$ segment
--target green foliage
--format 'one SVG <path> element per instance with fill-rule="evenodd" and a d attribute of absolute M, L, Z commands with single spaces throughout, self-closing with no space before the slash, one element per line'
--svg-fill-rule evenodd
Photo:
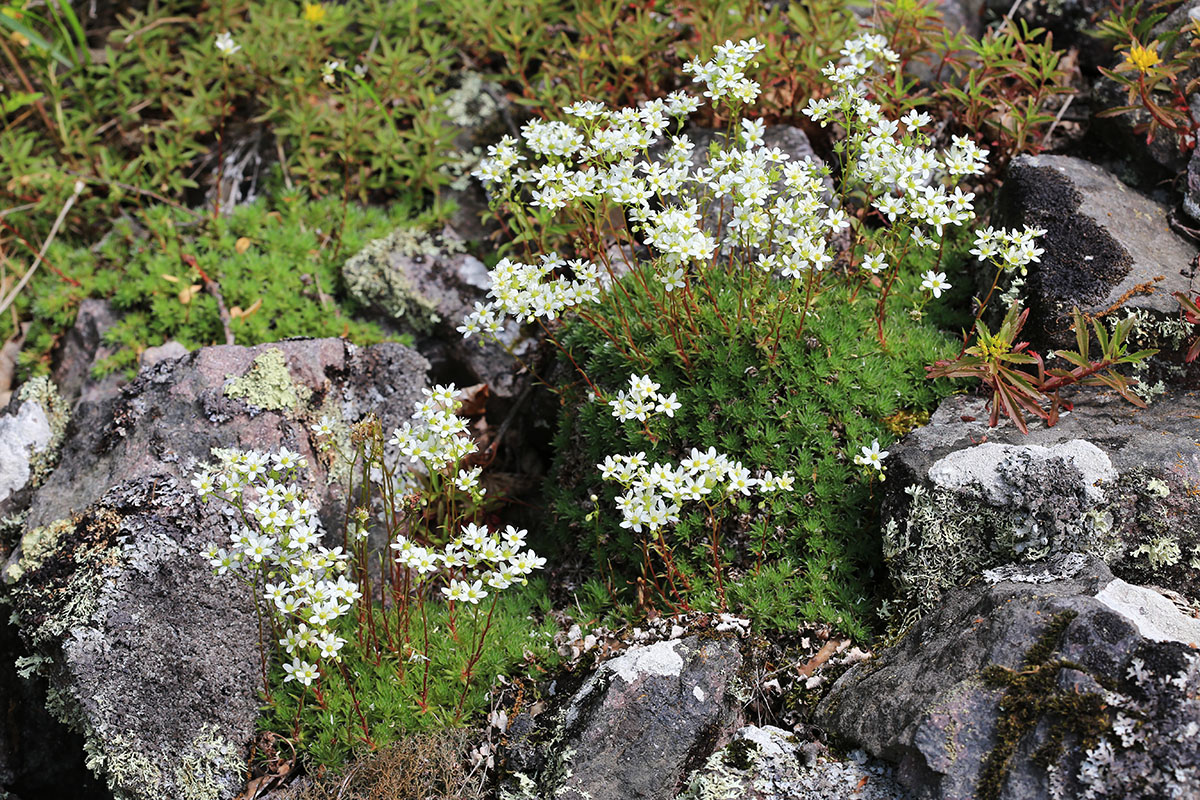
<path fill-rule="evenodd" d="M 1089 324 L 1076 308 L 1073 313 L 1077 344 L 1076 351 L 1059 350 L 1051 354 L 1051 358 L 1060 358 L 1072 365 L 1073 369 L 1046 368 L 1043 358 L 1036 352 L 1027 350 L 1028 343 L 1016 340 L 1030 312 L 1013 302 L 996 332 L 992 333 L 981 320 L 977 320 L 974 344 L 964 349 L 955 359 L 940 361 L 929 368 L 930 377 L 968 378 L 977 379 L 992 392 L 990 425 L 995 426 L 1002 411 L 1023 433 L 1027 432 L 1026 413 L 1041 418 L 1049 425 L 1055 424 L 1063 402 L 1058 393 L 1064 387 L 1073 385 L 1106 386 L 1134 405 L 1144 408 L 1146 403 L 1129 390 L 1137 381 L 1118 372 L 1115 367 L 1137 364 L 1155 354 L 1156 349 L 1127 353 L 1127 340 L 1137 319 L 1129 316 L 1116 324 L 1111 335 L 1099 320 L 1091 319 L 1091 330 L 1100 346 L 1099 358 L 1092 358 Z M 1035 371 L 1021 368 L 1034 367 Z"/>
<path fill-rule="evenodd" d="M 378 342 L 385 336 L 377 326 L 353 318 L 354 304 L 341 296 L 340 264 L 367 242 L 405 224 L 414 224 L 401 204 L 385 210 L 343 204 L 337 197 L 308 202 L 293 193 L 283 195 L 274 203 L 262 201 L 239 207 L 228 218 L 201 219 L 168 206 L 156 206 L 139 215 L 118 220 L 110 235 L 92 249 L 57 242 L 49 249 L 47 260 L 58 272 L 42 269 L 16 301 L 16 308 L 33 322 L 22 355 L 24 368 L 42 372 L 59 337 L 72 325 L 80 302 L 87 297 L 108 297 L 123 318 L 106 336 L 119 351 L 99 368 L 104 372 L 136 368 L 138 354 L 173 338 L 190 348 L 226 342 L 215 296 L 205 289 L 201 271 L 217 283 L 231 315 L 230 328 L 238 344 L 248 345 L 295 336 L 348 336 L 358 343 Z M 0 341 L 12 334 L 11 317 L 0 318 Z"/>
<path fill-rule="evenodd" d="M 402 661 L 394 655 L 364 644 L 363 636 L 386 636 L 385 630 L 396 631 L 400 624 L 394 609 L 374 608 L 373 628 L 360 624 L 355 615 L 342 618 L 337 632 L 347 640 L 340 665 L 327 661 L 318 694 L 284 681 L 285 674 L 278 664 L 271 671 L 271 698 L 259 726 L 292 740 L 310 764 L 336 767 L 346 762 L 357 751 L 382 748 L 414 732 L 438 730 L 486 712 L 489 689 L 498 676 L 535 675 L 555 667 L 558 657 L 550 645 L 557 626 L 546 614 L 550 609 L 544 580 L 534 579 L 525 587 L 511 589 L 500 596 L 491 619 L 489 643 L 473 667 L 473 678 L 460 708 L 465 673 L 472 654 L 466 643 L 474 640 L 485 624 L 487 606 L 458 605 L 453 634 L 447 604 L 433 601 L 426 605 L 427 621 L 412 619 L 410 634 L 423 642 L 427 623 L 430 662 L 427 674 L 421 660 Z M 422 708 L 422 689 L 427 679 L 427 701 Z M 363 730 L 364 723 L 369 733 L 370 748 Z"/>
<path fill-rule="evenodd" d="M 560 538 L 586 552 L 620 598 L 645 600 L 665 578 L 652 542 L 644 548 L 641 535 L 620 527 L 611 484 L 602 483 L 595 465 L 611 454 L 644 451 L 649 461 L 677 461 L 692 448 L 714 448 L 754 469 L 796 475 L 794 492 L 739 499 L 736 515 L 724 521 L 720 535 L 729 605 L 770 628 L 786 629 L 802 620 L 826 620 L 858 636 L 870 629 L 872 601 L 882 580 L 871 472 L 853 463 L 853 456 L 874 440 L 891 442 L 886 420 L 900 411 L 927 411 L 947 392 L 948 384 L 924 379 L 924 365 L 954 350 L 953 341 L 935 327 L 908 314 L 921 302 L 915 294 L 895 293 L 885 327 L 886 350 L 875 336 L 875 303 L 865 297 L 852 300 L 846 288 L 831 289 L 804 335 L 782 340 L 774 364 L 752 320 L 737 316 L 737 290 L 732 279 L 718 279 L 712 290 L 717 302 L 696 317 L 701 338 L 691 348 L 691 378 L 668 339 L 634 330 L 635 341 L 651 362 L 649 368 L 618 353 L 591 323 L 571 322 L 561 341 L 597 386 L 608 392 L 627 384 L 631 372 L 648 373 L 683 404 L 671 420 L 654 419 L 649 438 L 640 424 L 615 420 L 608 407 L 577 394 L 565 403 L 556 441 L 558 456 L 549 490 Z M 704 514 L 686 507 L 681 523 L 668 533 L 670 552 L 690 589 L 679 588 L 685 604 L 694 608 L 716 607 L 718 600 Z M 925 268 L 914 262 L 906 270 Z"/>

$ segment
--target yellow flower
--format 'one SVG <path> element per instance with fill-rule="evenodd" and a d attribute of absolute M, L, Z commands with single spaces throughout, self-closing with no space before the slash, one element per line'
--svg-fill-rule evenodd
<path fill-rule="evenodd" d="M 315 24 L 321 23 L 324 19 L 326 15 L 326 8 L 320 3 L 305 3 L 303 15 L 305 20 L 310 23 Z"/>
<path fill-rule="evenodd" d="M 1152 67 L 1160 63 L 1161 60 L 1154 45 L 1147 47 L 1141 45 L 1135 42 L 1126 57 L 1124 64 L 1144 74 Z"/>

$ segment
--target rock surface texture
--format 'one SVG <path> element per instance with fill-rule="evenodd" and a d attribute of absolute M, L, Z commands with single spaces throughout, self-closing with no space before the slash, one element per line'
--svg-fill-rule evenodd
<path fill-rule="evenodd" d="M 837 761 L 825 757 L 816 743 L 799 744 L 794 735 L 774 726 L 747 726 L 737 731 L 728 745 L 712 755 L 690 779 L 686 789 L 676 800 L 713 800 L 718 799 L 761 800 L 901 800 L 909 793 L 894 781 L 891 767 L 856 750 L 848 761 Z"/>
<path fill-rule="evenodd" d="M 23 667 L 49 680 L 48 706 L 84 736 L 88 766 L 105 780 L 115 795 L 136 800 L 215 800 L 232 797 L 241 789 L 246 747 L 254 733 L 260 684 L 257 624 L 246 591 L 236 582 L 215 578 L 200 553 L 208 540 L 226 544 L 236 522 L 213 505 L 198 505 L 188 481 L 197 466 L 210 461 L 213 447 L 275 450 L 284 445 L 308 458 L 307 486 L 327 523 L 339 515 L 339 489 L 311 444 L 309 426 L 322 416 L 332 420 L 339 437 L 348 435 L 348 426 L 373 411 L 388 430 L 408 417 L 424 383 L 427 363 L 410 349 L 392 343 L 359 350 L 339 339 L 289 341 L 257 347 L 211 347 L 148 368 L 116 398 L 78 404 L 59 466 L 33 498 L 19 542 L 2 571 L 18 630 L 29 652 Z"/>
<path fill-rule="evenodd" d="M 818 708 L 818 716 L 834 735 L 861 746 L 873 755 L 899 763 L 898 777 L 918 797 L 945 800 L 1026 800 L 1030 798 L 1155 798 L 1200 796 L 1200 656 L 1200 620 L 1185 615 L 1160 594 L 1116 580 L 1098 559 L 1071 553 L 1042 569 L 1009 571 L 948 594 L 940 608 L 920 621 L 897 645 L 846 672 Z"/>
<path fill-rule="evenodd" d="M 715 748 L 724 744 L 740 724 L 740 705 L 733 696 L 734 685 L 743 662 L 736 639 L 708 639 L 693 636 L 636 647 L 602 664 L 574 695 L 556 711 L 534 721 L 522 717 L 510 732 L 511 745 L 505 769 L 513 778 L 501 796 L 508 799 L 553 797 L 565 800 L 668 800 L 677 794 L 689 773 L 702 765 Z"/>
<path fill-rule="evenodd" d="M 1200 599 L 1200 394 L 1178 391 L 1140 410 L 1120 400 L 1090 394 L 1053 427 L 1034 426 L 1026 436 L 1007 423 L 989 431 L 984 401 L 957 396 L 944 401 L 928 424 L 892 447 L 884 506 L 884 551 L 892 578 L 910 613 L 936 607 L 943 591 L 988 569 L 1015 562 L 1032 562 L 1075 550 L 1101 556 L 1120 577 L 1138 583 L 1149 583 Z"/>
<path fill-rule="evenodd" d="M 437 378 L 462 384 L 487 383 L 494 394 L 511 398 L 518 390 L 515 359 L 494 342 L 484 342 L 477 336 L 466 341 L 456 329 L 476 304 L 486 302 L 491 280 L 485 264 L 463 250 L 464 242 L 452 229 L 448 228 L 433 236 L 413 229 L 400 229 L 385 237 L 372 242 L 345 263 L 342 271 L 349 293 L 396 329 L 417 336 L 418 347 L 429 360 Z M 536 343 L 523 335 L 520 326 L 510 319 L 499 337 L 523 357 Z"/>
<path fill-rule="evenodd" d="M 1137 314 L 1139 320 L 1136 341 L 1168 351 L 1185 349 L 1190 326 L 1181 325 L 1176 291 L 1194 293 L 1200 289 L 1200 275 L 1195 270 L 1196 247 L 1173 233 L 1167 223 L 1167 208 L 1128 187 L 1106 170 L 1075 157 L 1047 155 L 1017 157 L 1011 163 L 1001 199 L 1008 225 L 1038 227 L 1048 231 L 1039 243 L 1045 250 L 1040 262 L 1031 266 L 1024 294 L 1034 322 L 1022 333 L 1032 338 L 1036 349 L 1074 347 L 1074 334 L 1070 327 L 1073 306 L 1087 313 Z"/>

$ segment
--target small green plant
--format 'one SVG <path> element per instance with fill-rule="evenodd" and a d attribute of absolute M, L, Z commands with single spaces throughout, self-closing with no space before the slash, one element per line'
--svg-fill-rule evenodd
<path fill-rule="evenodd" d="M 1101 67 L 1101 72 L 1121 86 L 1127 93 L 1126 105 L 1102 111 L 1099 116 L 1118 116 L 1137 111 L 1146 113 L 1146 120 L 1138 124 L 1136 129 L 1145 133 L 1148 143 L 1164 131 L 1174 134 L 1182 151 L 1187 152 L 1194 148 L 1200 125 L 1190 111 L 1188 98 L 1200 88 L 1200 78 L 1184 79 L 1200 56 L 1200 22 L 1191 19 L 1178 29 L 1165 28 L 1156 38 L 1152 38 L 1175 3 L 1157 3 L 1144 13 L 1142 2 L 1116 10 L 1100 24 L 1099 36 L 1113 42 L 1115 48 L 1125 56 L 1115 69 Z"/>
<path fill-rule="evenodd" d="M 466 434 L 466 421 L 455 414 L 461 404 L 454 386 L 436 386 L 417 407 L 413 420 L 395 431 L 390 441 L 412 465 L 412 471 L 387 462 L 383 432 L 372 417 L 341 433 L 327 418 L 312 426 L 331 469 L 349 480 L 345 495 L 353 501 L 339 547 L 324 547 L 315 510 L 298 483 L 306 460 L 284 448 L 273 454 L 218 450 L 219 467 L 202 469 L 192 482 L 201 498 L 223 501 L 239 520 L 228 550 L 212 543 L 205 554 L 218 574 L 238 579 L 252 594 L 259 621 L 262 678 L 270 728 L 293 739 L 318 764 L 339 764 L 356 748 L 373 748 L 420 728 L 458 723 L 481 709 L 493 678 L 547 649 L 530 620 L 544 594 L 527 577 L 545 562 L 525 545 L 526 531 L 509 526 L 502 532 L 478 523 L 484 500 L 479 468 L 466 465 L 476 446 Z"/>
<path fill-rule="evenodd" d="M 1178 292 L 1174 295 L 1181 306 L 1181 310 L 1185 321 L 1192 325 L 1200 324 L 1200 297 L 1194 298 Z M 1200 353 L 1200 334 L 1192 342 L 1185 356 L 1185 361 L 1189 363 L 1196 360 Z"/>
<path fill-rule="evenodd" d="M 966 348 L 956 359 L 939 362 L 928 368 L 930 378 L 975 378 L 992 392 L 990 425 L 995 426 L 1002 412 L 1024 433 L 1028 432 L 1025 415 L 1033 415 L 1054 426 L 1064 402 L 1058 393 L 1065 387 L 1075 385 L 1108 387 L 1134 405 L 1144 408 L 1146 403 L 1130 390 L 1137 381 L 1118 372 L 1116 367 L 1136 364 L 1155 354 L 1156 350 L 1126 352 L 1126 341 L 1136 320 L 1130 316 L 1116 324 L 1111 334 L 1098 319 L 1091 320 L 1091 327 L 1100 349 L 1099 358 L 1091 358 L 1091 337 L 1087 321 L 1076 308 L 1073 313 L 1077 342 L 1076 351 L 1059 350 L 1050 355 L 1068 361 L 1072 368 L 1046 368 L 1042 357 L 1017 338 L 1030 312 L 1014 303 L 1007 312 L 998 330 L 993 334 L 982 321 L 977 320 L 975 343 Z M 1031 365 L 1037 369 L 1031 372 L 1020 367 Z"/>

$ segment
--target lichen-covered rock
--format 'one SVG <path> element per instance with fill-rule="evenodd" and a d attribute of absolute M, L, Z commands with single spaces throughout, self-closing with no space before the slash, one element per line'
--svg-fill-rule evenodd
<path fill-rule="evenodd" d="M 1110 312 L 1116 319 L 1133 313 L 1140 319 L 1135 336 L 1139 345 L 1177 352 L 1186 348 L 1190 327 L 1182 324 L 1174 291 L 1194 292 L 1200 289 L 1200 279 L 1191 267 L 1198 249 L 1171 231 L 1167 221 L 1168 209 L 1129 187 L 1102 168 L 1076 158 L 1050 155 L 1017 157 L 1011 163 L 1001 199 L 1008 225 L 1027 225 L 1048 231 L 1039 243 L 1045 250 L 1039 263 L 1031 265 L 1024 293 L 1031 320 L 1023 333 L 1039 348 L 1073 348 L 1076 340 L 1070 324 L 1072 307 L 1088 313 Z"/>
<path fill-rule="evenodd" d="M 737 731 L 726 747 L 710 756 L 703 767 L 690 777 L 687 788 L 676 800 L 842 800 L 851 797 L 861 800 L 901 800 L 909 794 L 893 780 L 891 766 L 870 758 L 859 750 L 846 761 L 831 759 L 815 741 L 801 744 L 794 735 L 773 726 L 748 726 Z"/>
<path fill-rule="evenodd" d="M 0 555 L 5 554 L 10 543 L 5 540 L 5 520 L 13 518 L 24 510 L 32 491 L 43 482 L 55 465 L 70 416 L 68 407 L 49 378 L 39 377 L 27 381 L 17 392 L 8 412 L 0 415 Z"/>
<path fill-rule="evenodd" d="M 1095 558 L 1071 553 L 1038 570 L 1011 570 L 947 595 L 941 607 L 914 626 L 898 644 L 844 674 L 818 708 L 818 719 L 833 735 L 899 764 L 898 778 L 920 798 L 947 800 L 1026 800 L 1030 798 L 1160 798 L 1200 796 L 1200 656 L 1200 620 L 1187 616 L 1160 594 L 1119 581 Z"/>
<path fill-rule="evenodd" d="M 500 793 L 507 800 L 553 797 L 565 800 L 668 800 L 676 795 L 688 774 L 696 768 L 740 726 L 740 704 L 733 695 L 742 660 L 736 639 L 691 637 L 635 647 L 602 664 L 566 704 L 536 720 L 536 730 L 526 718 L 514 727 L 506 766 L 511 784 Z"/>
<path fill-rule="evenodd" d="M 461 383 L 487 383 L 495 394 L 511 398 L 519 385 L 514 375 L 518 363 L 498 344 L 475 337 L 466 341 L 456 329 L 477 304 L 487 302 L 490 279 L 486 265 L 463 251 L 463 240 L 449 227 L 437 235 L 414 228 L 400 228 L 388 236 L 372 242 L 345 263 L 342 272 L 348 290 L 354 298 L 383 317 L 388 324 L 417 337 L 418 347 L 431 362 L 436 375 L 451 374 Z M 520 355 L 527 355 L 537 342 L 534 338 L 525 336 L 518 324 L 510 319 L 498 337 Z"/>
<path fill-rule="evenodd" d="M 1200 600 L 1200 396 L 1177 390 L 1141 411 L 1116 398 L 1088 394 L 1052 428 L 1035 424 L 1025 436 L 1007 422 L 988 430 L 985 402 L 960 396 L 946 399 L 926 425 L 891 447 L 884 505 L 884 553 L 904 613 L 914 616 L 937 605 L 942 592 L 991 568 L 1013 562 L 1034 562 L 1062 552 L 1085 551 L 1103 558 L 1117 574 L 1128 580 L 1161 586 Z"/>
<path fill-rule="evenodd" d="M 188 481 L 198 465 L 211 460 L 213 448 L 277 449 L 283 445 L 307 458 L 306 488 L 329 528 L 342 517 L 341 484 L 331 477 L 311 438 L 310 424 L 325 416 L 342 437 L 350 425 L 372 412 L 387 430 L 407 420 L 425 382 L 427 361 L 398 343 L 359 349 L 339 339 L 287 341 L 258 347 L 211 347 L 147 368 L 117 398 L 79 404 L 57 468 L 33 497 L 19 543 L 1 572 L 17 626 L 30 653 L 24 666 L 49 680 L 49 709 L 84 735 L 87 762 L 117 796 L 139 800 L 217 800 L 237 794 L 258 708 L 260 685 L 257 626 L 248 594 L 237 583 L 215 578 L 200 554 L 207 541 L 228 542 L 232 520 L 215 507 L 196 504 Z"/>

